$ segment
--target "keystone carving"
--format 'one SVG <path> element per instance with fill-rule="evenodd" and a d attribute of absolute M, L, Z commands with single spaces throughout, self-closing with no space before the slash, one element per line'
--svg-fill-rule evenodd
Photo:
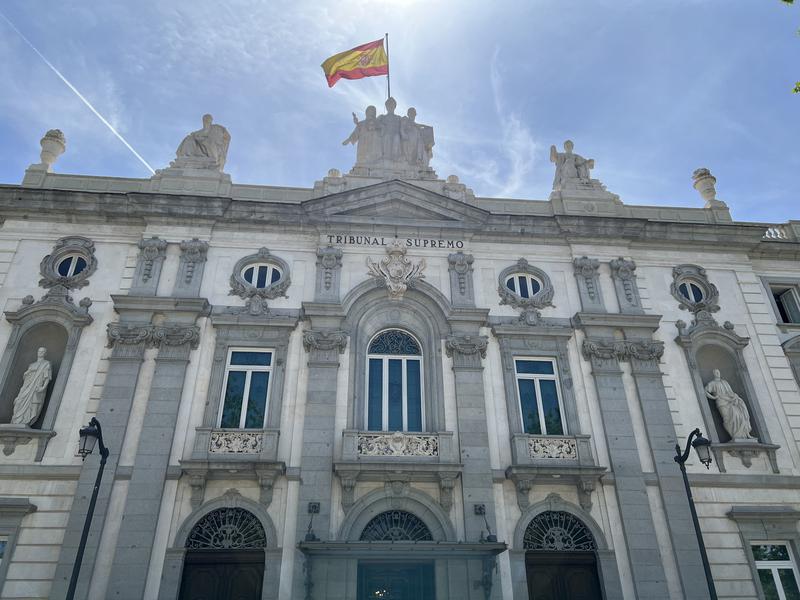
<path fill-rule="evenodd" d="M 415 264 L 406 257 L 407 249 L 398 239 L 385 248 L 388 256 L 383 258 L 378 262 L 373 262 L 371 258 L 367 256 L 368 275 L 380 281 L 387 287 L 390 299 L 397 300 L 401 299 L 409 287 L 419 280 L 424 278 L 423 272 L 427 264 L 423 258 Z"/>

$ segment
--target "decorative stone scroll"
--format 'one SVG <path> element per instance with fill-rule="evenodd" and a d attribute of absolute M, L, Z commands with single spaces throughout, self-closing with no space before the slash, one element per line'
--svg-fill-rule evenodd
<path fill-rule="evenodd" d="M 154 236 L 148 239 L 142 239 L 138 245 L 140 251 L 138 256 L 131 289 L 131 294 L 142 295 L 155 295 L 156 293 L 162 266 L 166 256 L 167 242 Z"/>
<path fill-rule="evenodd" d="M 359 433 L 357 441 L 357 455 L 362 456 L 372 456 L 389 457 L 393 456 L 414 457 L 434 457 L 439 455 L 438 436 L 409 433 L 396 432 L 387 434 L 379 433 L 374 434 L 368 433 Z"/>
<path fill-rule="evenodd" d="M 339 298 L 340 278 L 342 263 L 342 249 L 331 246 L 327 246 L 318 248 L 316 266 L 317 268 L 315 297 L 317 301 L 328 302 L 338 302 Z"/>
<path fill-rule="evenodd" d="M 425 277 L 423 272 L 426 266 L 425 260 L 421 259 L 416 263 L 412 263 L 406 256 L 407 250 L 400 240 L 395 239 L 386 249 L 388 256 L 381 259 L 376 263 L 368 256 L 366 260 L 369 276 L 373 277 L 386 286 L 391 300 L 400 300 L 409 287 L 419 280 Z"/>
<path fill-rule="evenodd" d="M 528 454 L 532 459 L 578 460 L 578 451 L 576 439 L 566 437 L 562 438 L 550 436 L 542 437 L 530 437 L 528 440 Z"/>
<path fill-rule="evenodd" d="M 470 254 L 466 254 L 462 252 L 449 254 L 448 260 L 450 280 L 451 300 L 455 306 L 466 306 L 470 307 L 474 306 L 473 267 L 474 257 Z"/>
<path fill-rule="evenodd" d="M 446 355 L 453 358 L 453 368 L 481 368 L 481 359 L 485 358 L 488 345 L 488 338 L 485 336 L 474 336 L 468 335 L 462 336 L 450 335 L 445 342 L 445 347 Z"/>
<path fill-rule="evenodd" d="M 636 265 L 633 260 L 628 260 L 620 257 L 613 260 L 609 263 L 617 297 L 621 312 L 631 314 L 644 314 L 643 310 L 635 273 Z"/>
<path fill-rule="evenodd" d="M 211 432 L 209 444 L 209 452 L 214 453 L 257 454 L 261 452 L 263 433 L 260 431 L 247 432 L 243 431 L 229 431 L 219 430 Z"/>
<path fill-rule="evenodd" d="M 180 245 L 181 252 L 179 266 L 173 296 L 181 297 L 186 296 L 194 297 L 199 296 L 200 286 L 202 282 L 204 267 L 207 260 L 208 242 L 202 241 L 197 238 L 182 241 Z"/>
<path fill-rule="evenodd" d="M 577 281 L 583 312 L 605 312 L 604 304 L 600 288 L 598 275 L 599 261 L 585 256 L 573 259 L 574 273 Z"/>

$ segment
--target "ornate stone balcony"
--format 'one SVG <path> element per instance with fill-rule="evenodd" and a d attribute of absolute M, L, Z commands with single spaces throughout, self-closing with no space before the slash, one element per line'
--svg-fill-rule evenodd
<path fill-rule="evenodd" d="M 199 506 L 203 500 L 205 484 L 208 479 L 219 479 L 230 477 L 257 479 L 261 488 L 261 502 L 267 505 L 271 502 L 272 488 L 277 477 L 285 472 L 285 464 L 279 461 L 277 456 L 279 429 L 228 429 L 205 427 L 197 427 L 191 458 L 181 461 L 183 475 L 188 477 L 192 490 L 192 506 Z"/>
<path fill-rule="evenodd" d="M 514 481 L 517 488 L 517 498 L 520 508 L 524 510 L 529 505 L 529 492 L 534 483 L 546 480 L 551 483 L 555 481 L 573 483 L 577 486 L 580 503 L 587 511 L 591 506 L 591 492 L 595 489 L 597 481 L 606 472 L 606 468 L 595 464 L 590 445 L 590 435 L 558 436 L 545 436 L 522 434 L 514 434 L 511 441 L 512 457 L 512 465 L 506 469 L 506 477 Z"/>
<path fill-rule="evenodd" d="M 385 432 L 345 430 L 343 434 L 341 453 L 333 466 L 343 486 L 342 505 L 346 512 L 353 502 L 356 481 L 370 481 L 391 482 L 432 481 L 440 483 L 440 504 L 447 510 L 452 506 L 452 487 L 462 468 L 452 432 Z"/>

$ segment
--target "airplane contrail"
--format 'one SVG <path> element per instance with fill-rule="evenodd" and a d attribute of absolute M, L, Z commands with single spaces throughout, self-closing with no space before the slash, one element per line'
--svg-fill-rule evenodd
<path fill-rule="evenodd" d="M 152 174 L 156 174 L 154 170 L 147 162 L 122 136 L 92 105 L 61 73 L 54 65 L 50 63 L 47 59 L 23 34 L 1 11 L 0 15 L 22 39 L 43 61 L 75 94 L 100 120 L 135 156 Z"/>

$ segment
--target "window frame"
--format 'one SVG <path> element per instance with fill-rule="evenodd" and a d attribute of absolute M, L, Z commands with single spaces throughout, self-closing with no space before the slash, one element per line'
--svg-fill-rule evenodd
<path fill-rule="evenodd" d="M 554 436 L 568 436 L 570 433 L 566 417 L 562 391 L 559 375 L 558 361 L 556 357 L 514 355 L 512 359 L 518 412 L 522 426 L 522 433 L 529 435 Z M 562 432 L 550 434 L 546 432 L 546 424 L 542 399 L 540 380 L 554 381 L 556 389 Z M 536 401 L 541 433 L 537 434 L 525 431 L 525 419 L 522 410 L 522 403 L 519 386 L 519 380 L 533 380 L 536 394 Z M 553 367 L 553 374 L 537 374 L 519 373 L 517 366 L 518 361 L 536 361 L 550 363 Z"/>
<path fill-rule="evenodd" d="M 759 571 L 768 569 L 771 573 L 776 586 L 780 600 L 786 600 L 786 597 L 783 585 L 777 572 L 778 569 L 791 569 L 794 574 L 796 584 L 800 587 L 800 571 L 798 569 L 791 543 L 787 540 L 748 540 L 750 556 L 756 571 L 757 581 L 761 594 L 764 595 L 764 591 L 760 580 Z M 756 560 L 753 551 L 753 546 L 759 546 L 759 545 L 782 546 L 786 548 L 789 559 L 786 561 L 768 561 Z"/>
<path fill-rule="evenodd" d="M 389 397 L 388 393 L 389 379 L 388 374 L 389 360 L 402 360 L 402 415 L 403 427 L 400 431 L 407 433 L 422 433 L 426 431 L 425 390 L 424 357 L 423 346 L 418 338 L 406 330 L 398 327 L 388 327 L 380 330 L 370 337 L 366 346 L 364 388 L 364 410 L 363 414 L 365 431 L 375 431 L 388 432 L 393 431 L 388 427 L 389 413 Z M 382 334 L 389 331 L 398 331 L 412 338 L 420 349 L 419 355 L 401 354 L 372 354 L 369 350 L 375 339 Z M 369 403 L 370 365 L 371 359 L 380 359 L 382 363 L 381 418 L 382 416 L 381 430 L 369 430 Z M 419 431 L 408 431 L 407 360 L 414 360 L 419 363 L 420 423 Z"/>
<path fill-rule="evenodd" d="M 275 355 L 275 348 L 259 348 L 235 346 L 229 346 L 227 350 L 224 375 L 215 425 L 219 429 L 231 430 L 236 429 L 246 429 L 252 431 L 263 430 L 267 425 L 274 379 Z M 225 398 L 230 370 L 245 371 L 245 386 L 243 390 L 242 406 L 240 410 L 239 427 L 222 427 L 222 419 L 225 408 Z M 250 384 L 253 372 L 266 372 L 270 374 L 267 383 L 263 423 L 258 427 L 245 427 L 249 397 Z M 266 366 L 256 365 L 231 365 L 232 356 L 234 352 L 261 353 L 271 355 L 270 364 Z"/>

